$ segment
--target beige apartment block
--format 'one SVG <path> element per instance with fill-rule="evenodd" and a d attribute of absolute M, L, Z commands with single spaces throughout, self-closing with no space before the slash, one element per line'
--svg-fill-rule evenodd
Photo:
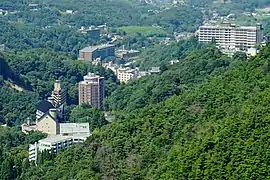
<path fill-rule="evenodd" d="M 97 108 L 102 109 L 104 108 L 103 100 L 104 98 L 104 77 L 101 77 L 92 73 L 88 73 L 85 77 L 84 75 L 84 80 L 79 83 L 79 105 L 86 104 L 97 107 Z"/>

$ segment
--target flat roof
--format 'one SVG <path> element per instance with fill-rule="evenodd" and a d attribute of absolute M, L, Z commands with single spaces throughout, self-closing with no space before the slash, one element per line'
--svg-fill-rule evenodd
<path fill-rule="evenodd" d="M 51 144 L 67 140 L 71 140 L 72 138 L 72 136 L 68 136 L 56 135 L 49 135 L 47 138 L 39 140 L 39 143 L 47 144 Z"/>
<path fill-rule="evenodd" d="M 84 52 L 92 52 L 98 49 L 101 49 L 109 47 L 114 47 L 114 45 L 110 44 L 103 44 L 101 45 L 93 46 L 89 46 L 84 48 L 79 51 Z"/>
<path fill-rule="evenodd" d="M 38 143 L 41 144 L 52 144 L 68 140 L 72 140 L 78 138 L 84 139 L 92 135 L 90 134 L 92 133 L 85 133 L 83 134 L 75 134 L 71 136 L 55 135 L 49 135 L 47 138 L 39 140 Z"/>
<path fill-rule="evenodd" d="M 74 139 L 79 138 L 87 138 L 91 136 L 93 134 L 90 133 L 88 134 L 75 134 L 71 137 Z"/>
<path fill-rule="evenodd" d="M 62 133 L 66 134 L 65 133 L 71 134 L 86 133 L 90 133 L 89 123 L 60 123 L 60 131 L 61 135 Z"/>
<path fill-rule="evenodd" d="M 203 25 L 198 28 L 213 28 L 228 29 L 241 29 L 245 30 L 243 29 L 250 30 L 255 30 L 259 27 L 257 26 L 236 26 L 232 25 L 234 26 L 230 25 L 229 26 L 223 25 Z"/>

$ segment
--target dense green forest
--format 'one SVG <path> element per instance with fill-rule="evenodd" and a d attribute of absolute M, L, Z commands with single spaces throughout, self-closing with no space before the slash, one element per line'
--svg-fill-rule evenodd
<path fill-rule="evenodd" d="M 35 48 L 45 48 L 49 47 L 56 51 L 61 51 L 68 52 L 72 54 L 77 54 L 78 50 L 90 44 L 94 44 L 95 43 L 88 34 L 84 34 L 79 33 L 74 29 L 72 29 L 65 25 L 58 27 L 54 27 L 45 29 L 41 29 L 37 28 L 33 25 L 13 23 L 5 21 L 0 19 L 0 32 L 2 35 L 0 38 L 0 44 L 5 44 L 6 47 L 13 50 L 21 51 L 26 49 Z"/>
<path fill-rule="evenodd" d="M 118 115 L 117 120 L 95 132 L 91 138 L 85 143 L 74 147 L 58 155 L 56 159 L 47 161 L 38 167 L 32 166 L 28 170 L 23 170 L 22 179 L 26 179 L 30 177 L 46 179 L 72 178 L 77 179 L 266 179 L 270 177 L 269 170 L 270 166 L 269 161 L 270 157 L 268 151 L 270 146 L 269 137 L 269 107 L 270 71 L 269 67 L 270 59 L 270 44 L 255 57 L 249 60 L 243 59 L 237 59 L 230 64 L 227 70 L 218 72 L 203 82 L 177 96 L 172 97 L 158 104 L 150 105 L 146 107 Z M 208 70 L 212 70 L 211 65 Z"/>
<path fill-rule="evenodd" d="M 167 65 L 169 64 L 171 60 L 180 60 L 187 56 L 190 52 L 203 49 L 208 46 L 204 44 L 198 43 L 198 39 L 194 37 L 193 37 L 189 40 L 184 40 L 179 42 L 175 42 L 171 44 L 164 46 L 163 44 L 159 44 L 149 48 L 144 51 L 140 54 L 139 59 L 137 63 L 141 70 L 147 70 L 154 66 L 158 66 Z M 210 44 L 209 44 L 210 47 L 212 45 Z"/>
<path fill-rule="evenodd" d="M 8 64 L 5 60 L 2 54 L 0 52 L 0 85 L 2 85 L 4 84 L 4 80 L 9 81 L 10 81 L 15 84 L 19 85 L 26 89 L 31 89 L 29 82 L 26 82 L 26 80 L 18 74 L 14 73 L 12 69 L 10 68 Z"/>

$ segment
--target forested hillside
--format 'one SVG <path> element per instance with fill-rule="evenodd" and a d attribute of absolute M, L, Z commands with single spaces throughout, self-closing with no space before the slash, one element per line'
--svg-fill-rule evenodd
<path fill-rule="evenodd" d="M 208 45 L 200 43 L 198 43 L 198 39 L 194 37 L 190 38 L 192 39 L 187 40 L 183 40 L 179 42 L 175 42 L 171 44 L 167 45 L 161 44 L 156 45 L 147 49 L 140 54 L 139 59 L 137 63 L 141 70 L 142 69 L 147 70 L 154 66 L 158 66 L 167 65 L 169 64 L 171 60 L 180 60 L 184 58 L 190 53 L 193 51 L 195 51 L 203 49 L 209 46 L 211 46 L 210 44 Z"/>
<path fill-rule="evenodd" d="M 29 83 L 18 74 L 14 73 L 14 71 L 13 71 L 5 60 L 2 54 L 0 52 L 0 85 L 2 85 L 4 84 L 4 80 L 9 81 L 14 84 L 22 86 L 22 88 L 29 89 L 31 89 L 31 87 Z"/>
<path fill-rule="evenodd" d="M 208 78 L 212 73 L 216 73 L 219 71 L 223 71 L 231 63 L 231 59 L 224 55 L 218 50 L 210 46 L 210 47 L 205 46 L 203 49 L 197 51 L 191 52 L 185 58 L 180 60 L 180 62 L 173 65 L 168 66 L 168 70 L 163 70 L 160 74 L 141 78 L 139 81 L 135 80 L 124 85 L 122 85 L 117 89 L 112 94 L 107 100 L 108 108 L 115 110 L 134 110 L 151 104 L 160 102 L 172 96 L 177 95 Z M 189 46 L 191 49 L 193 48 Z"/>
<path fill-rule="evenodd" d="M 270 59 L 270 44 L 261 51 L 259 55 L 247 61 L 243 60 L 234 61 L 226 71 L 213 75 L 207 80 L 193 88 L 158 104 L 149 106 L 129 113 L 124 113 L 115 121 L 107 126 L 95 131 L 93 135 L 86 143 L 74 147 L 62 153 L 53 161 L 48 161 L 38 167 L 32 166 L 23 172 L 22 178 L 45 179 L 71 178 L 80 179 L 268 179 L 270 166 L 269 160 L 270 156 L 268 152 L 270 146 L 269 137 L 269 110 L 270 71 L 269 67 Z"/>

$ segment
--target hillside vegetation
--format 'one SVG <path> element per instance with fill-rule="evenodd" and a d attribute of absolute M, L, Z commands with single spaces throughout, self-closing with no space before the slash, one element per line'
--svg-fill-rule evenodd
<path fill-rule="evenodd" d="M 213 73 L 217 73 L 218 70 L 222 70 L 229 66 L 231 59 L 227 57 L 215 48 L 209 47 L 204 49 L 192 52 L 179 62 L 179 63 L 169 66 L 167 71 L 165 66 L 161 74 L 140 78 L 142 79 L 133 81 L 121 86 L 113 92 L 111 96 L 107 100 L 108 108 L 115 110 L 133 110 L 147 106 L 147 105 L 160 102 L 174 95 L 178 95 L 187 89 L 197 84 L 202 82 L 206 79 Z"/>
<path fill-rule="evenodd" d="M 145 36 L 151 36 L 155 35 L 164 36 L 167 34 L 166 31 L 161 28 L 157 27 L 147 26 L 123 26 L 125 27 L 121 27 L 117 29 L 123 31 L 128 35 L 132 35 L 141 34 Z"/>
<path fill-rule="evenodd" d="M 72 178 L 77 179 L 268 179 L 270 175 L 269 149 L 270 145 L 269 137 L 270 109 L 269 103 L 270 99 L 269 93 L 270 87 L 270 44 L 261 51 L 259 55 L 247 61 L 241 60 L 233 61 L 227 71 L 215 74 L 203 82 L 177 96 L 172 97 L 160 103 L 127 113 L 123 113 L 117 120 L 101 129 L 95 131 L 92 137 L 85 143 L 74 147 L 62 153 L 53 161 L 49 160 L 37 167 L 32 166 L 24 172 L 22 178 L 45 179 L 68 179 Z"/>
<path fill-rule="evenodd" d="M 151 67 L 158 66 L 167 65 L 169 64 L 171 60 L 180 60 L 186 57 L 190 52 L 200 50 L 212 45 L 207 45 L 200 43 L 198 43 L 198 39 L 194 37 L 192 37 L 192 38 L 188 40 L 184 40 L 177 42 L 172 43 L 168 45 L 160 44 L 150 47 L 146 49 L 140 54 L 139 59 L 137 63 L 141 70 L 142 69 L 147 70 L 151 68 Z"/>

